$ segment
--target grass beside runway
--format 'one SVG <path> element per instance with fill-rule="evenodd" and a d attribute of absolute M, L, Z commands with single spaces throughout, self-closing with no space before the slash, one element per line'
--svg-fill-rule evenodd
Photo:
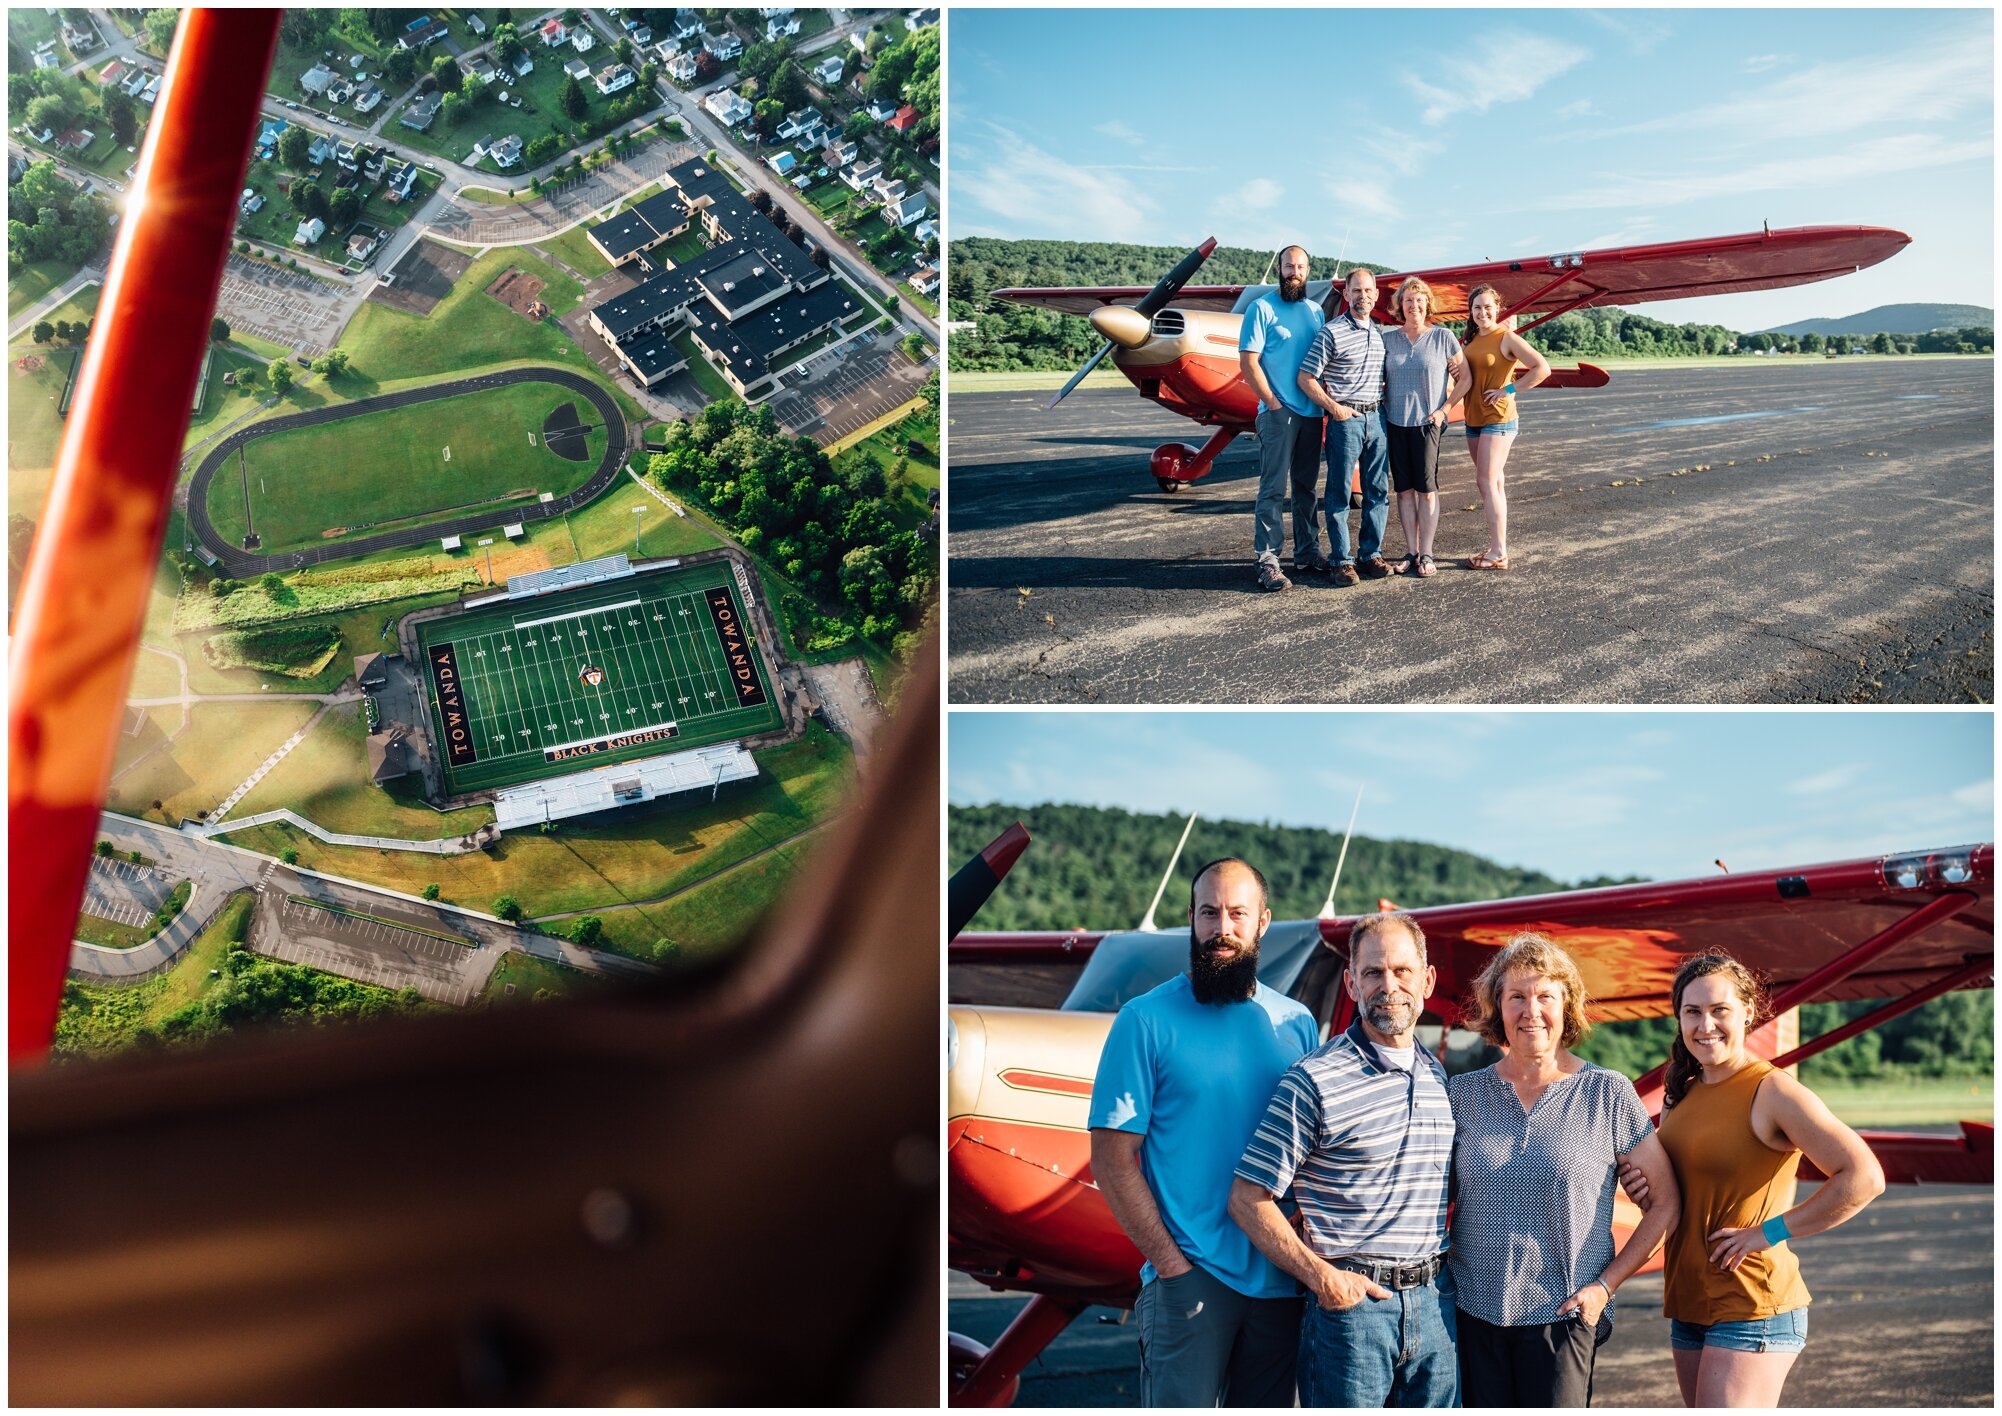
<path fill-rule="evenodd" d="M 1912 1126 L 1942 1126 L 1965 1120 L 1994 1121 L 1994 1081 L 1989 1077 L 1895 1078 L 1860 1081 L 1812 1080 L 1810 1086 L 1838 1117 L 1851 1126 L 1890 1129 Z"/>

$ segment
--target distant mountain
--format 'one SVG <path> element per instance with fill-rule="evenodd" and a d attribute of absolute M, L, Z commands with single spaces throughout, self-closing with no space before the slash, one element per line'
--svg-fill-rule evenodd
<path fill-rule="evenodd" d="M 1781 326 L 1765 332 L 1793 335 L 1817 334 L 1919 334 L 1940 329 L 1993 328 L 1994 312 L 1991 308 L 1956 304 L 1913 303 L 1882 306 L 1847 317 L 1812 319 Z"/>

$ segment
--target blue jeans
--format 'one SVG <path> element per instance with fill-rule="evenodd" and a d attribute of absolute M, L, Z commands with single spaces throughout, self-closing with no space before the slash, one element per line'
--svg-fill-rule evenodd
<path fill-rule="evenodd" d="M 1367 1299 L 1347 1311 L 1330 1311 L 1309 1300 L 1301 1327 L 1298 1379 L 1302 1407 L 1385 1408 L 1453 1407 L 1458 1404 L 1455 1292 L 1450 1270 L 1443 1270 L 1430 1285 L 1393 1292 L 1388 1299 Z"/>
<path fill-rule="evenodd" d="M 1808 1325 L 1808 1309 L 1804 1307 L 1762 1319 L 1733 1321 L 1704 1325 L 1675 1320 L 1671 1321 L 1671 1345 L 1673 1349 L 1694 1351 L 1709 1347 L 1754 1353 L 1798 1353 L 1804 1349 Z"/>
<path fill-rule="evenodd" d="M 1366 561 L 1380 556 L 1387 523 L 1390 488 L 1387 442 L 1380 409 L 1342 421 L 1330 417 L 1326 420 L 1324 438 L 1327 451 L 1328 478 L 1324 502 L 1325 518 L 1332 548 L 1331 559 L 1340 564 L 1351 564 L 1358 559 Z M 1360 460 L 1362 503 L 1360 537 L 1354 556 L 1350 551 L 1348 521 L 1350 469 Z"/>
<path fill-rule="evenodd" d="M 1324 420 L 1319 416 L 1308 418 L 1281 407 L 1260 412 L 1256 421 L 1260 463 L 1260 478 L 1255 509 L 1254 553 L 1260 568 L 1277 573 L 1283 540 L 1282 512 L 1290 490 L 1293 519 L 1294 561 L 1302 567 L 1320 558 L 1315 489 Z"/>

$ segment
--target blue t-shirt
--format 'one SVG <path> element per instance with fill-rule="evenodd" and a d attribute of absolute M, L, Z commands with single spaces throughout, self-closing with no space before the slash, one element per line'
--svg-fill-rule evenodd
<path fill-rule="evenodd" d="M 1326 321 L 1319 302 L 1307 298 L 1287 303 L 1274 291 L 1261 296 L 1248 307 L 1241 323 L 1239 351 L 1259 352 L 1261 370 L 1282 404 L 1295 413 L 1310 417 L 1321 416 L 1321 411 L 1298 386 L 1298 375 L 1314 338 Z M 1261 402 L 1261 411 L 1272 410 Z"/>
<path fill-rule="evenodd" d="M 1167 1229 L 1185 1256 L 1231 1288 L 1250 1297 L 1291 1297 L 1298 1291 L 1294 1278 L 1267 1261 L 1226 1211 L 1234 1170 L 1284 1072 L 1318 1043 L 1313 1017 L 1304 1006 L 1259 983 L 1253 998 L 1238 1004 L 1199 1004 L 1184 973 L 1123 1006 L 1107 1039 L 1094 1081 L 1088 1126 L 1142 1134 L 1141 1169 Z M 1156 1277 L 1151 1263 L 1142 1268 L 1143 1283 Z"/>

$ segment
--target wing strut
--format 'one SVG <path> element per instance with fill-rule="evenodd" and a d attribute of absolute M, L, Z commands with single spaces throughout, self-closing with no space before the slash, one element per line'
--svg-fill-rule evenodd
<path fill-rule="evenodd" d="M 1194 823 L 1197 818 L 1197 813 L 1192 812 L 1181 836 L 1144 919 L 1138 928 L 1145 932 L 1160 932 L 1155 920 L 1155 914 L 1173 874 Z"/>

